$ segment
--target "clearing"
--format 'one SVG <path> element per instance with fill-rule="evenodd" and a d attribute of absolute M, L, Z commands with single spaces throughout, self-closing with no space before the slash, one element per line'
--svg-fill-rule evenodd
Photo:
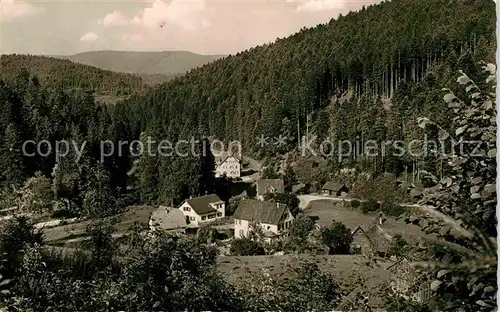
<path fill-rule="evenodd" d="M 317 218 L 317 222 L 320 226 L 325 227 L 332 225 L 334 220 L 342 223 L 352 230 L 356 229 L 358 226 L 370 223 L 376 218 L 376 215 L 370 214 L 364 214 L 356 209 L 344 207 L 343 202 L 341 201 L 333 201 L 330 199 L 323 199 L 310 201 L 307 207 L 302 211 L 308 216 Z M 393 236 L 397 234 L 400 234 L 408 240 L 414 240 L 420 238 L 430 239 L 435 240 L 434 236 L 424 233 L 419 226 L 411 224 L 407 224 L 403 221 L 400 221 L 388 216 L 386 220 L 382 225 L 378 225 L 389 234 Z"/>

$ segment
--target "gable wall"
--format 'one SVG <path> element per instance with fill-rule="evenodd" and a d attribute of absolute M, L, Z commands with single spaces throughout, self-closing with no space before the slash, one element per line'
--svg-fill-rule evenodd
<path fill-rule="evenodd" d="M 185 202 L 178 208 L 183 212 L 184 216 L 188 216 L 190 219 L 188 226 L 189 225 L 193 225 L 197 226 L 201 222 L 201 218 L 192 208 L 187 202 Z M 185 210 L 186 207 L 189 210 Z"/>
<path fill-rule="evenodd" d="M 234 157 L 229 157 L 222 163 L 218 166 L 216 168 L 216 175 L 217 177 L 225 175 L 228 177 L 234 178 L 242 176 L 241 175 L 241 165 L 239 160 Z"/>

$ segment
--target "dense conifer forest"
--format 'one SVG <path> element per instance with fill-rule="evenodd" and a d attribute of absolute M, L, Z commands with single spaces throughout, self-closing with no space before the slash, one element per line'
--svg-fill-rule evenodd
<path fill-rule="evenodd" d="M 154 88 L 150 92 L 134 92 L 141 90 L 141 79 L 131 75 L 115 73 L 51 58 L 15 55 L 2 57 L 2 104 L 3 162 L 16 165 L 3 166 L 2 182 L 20 181 L 39 169 L 49 176 L 55 163 L 53 158 L 20 157 L 16 153 L 19 143 L 29 139 L 54 141 L 73 138 L 94 142 L 88 159 L 91 164 L 97 160 L 100 140 L 133 140 L 150 136 L 155 140 L 168 139 L 172 141 L 209 136 L 225 141 L 240 140 L 246 153 L 261 157 L 296 150 L 296 140 L 278 150 L 273 147 L 260 148 L 255 144 L 257 136 L 282 134 L 295 137 L 304 135 L 306 116 L 311 115 L 311 133 L 335 139 L 396 139 L 409 140 L 423 135 L 415 123 L 417 117 L 431 115 L 445 126 L 449 124 L 448 109 L 442 106 L 442 88 L 452 85 L 458 68 L 474 76 L 478 71 L 478 61 L 493 61 L 495 48 L 495 14 L 493 1 L 422 1 L 399 0 L 371 6 L 310 29 L 303 29 L 292 36 L 221 59 Z M 144 200 L 177 202 L 190 193 L 199 193 L 199 188 L 188 183 L 191 171 L 180 170 L 181 163 L 190 168 L 188 159 L 143 158 L 140 163 L 136 182 Z M 354 163 L 366 171 L 401 173 L 405 167 L 411 170 L 417 165 L 436 173 L 436 159 L 375 159 L 357 159 Z M 107 159 L 113 186 L 126 187 L 125 173 L 130 169 L 131 161 L 126 154 Z M 92 92 L 123 94 L 136 93 L 113 108 L 98 106 L 91 96 Z M 331 159 L 333 168 L 341 166 L 336 159 Z M 344 165 L 353 161 L 346 158 Z"/>
<path fill-rule="evenodd" d="M 304 29 L 287 38 L 277 39 L 275 43 L 256 47 L 210 64 L 158 87 L 148 94 L 133 97 L 116 108 L 117 118 L 127 125 L 131 135 L 136 137 L 143 132 L 153 137 L 172 140 L 209 135 L 224 141 L 241 140 L 246 153 L 261 157 L 294 150 L 296 139 L 278 150 L 272 146 L 261 148 L 255 144 L 260 135 L 271 137 L 281 134 L 296 138 L 305 135 L 306 117 L 312 114 L 311 131 L 321 137 L 329 137 L 336 140 L 375 139 L 379 141 L 395 139 L 408 140 L 422 137 L 424 133 L 415 125 L 417 117 L 430 115 L 447 127 L 450 110 L 442 105 L 442 88 L 452 86 L 459 69 L 474 76 L 478 71 L 480 61 L 494 61 L 495 41 L 495 11 L 493 1 L 421 1 L 399 0 L 371 6 L 310 29 Z M 417 166 L 436 172 L 435 159 L 372 159 L 365 161 L 357 160 L 356 163 L 371 171 L 401 173 L 405 167 L 409 170 Z M 149 172 L 158 172 L 159 180 L 164 180 L 161 163 L 150 163 Z M 332 165 L 339 168 L 335 160 Z"/>
<path fill-rule="evenodd" d="M 460 67 L 465 71 L 477 60 L 493 61 L 495 26 L 494 2 L 488 1 L 408 1 L 400 0 L 375 5 L 310 29 L 304 29 L 287 38 L 277 39 L 275 43 L 256 47 L 215 62 L 159 87 L 147 96 L 134 98 L 120 108 L 126 116 L 136 116 L 131 122 L 137 130 L 152 129 L 155 124 L 161 124 L 161 131 L 173 136 L 210 134 L 221 139 L 238 139 L 253 150 L 255 138 L 261 133 L 270 134 L 291 132 L 295 134 L 297 121 L 304 123 L 307 114 L 327 108 L 333 95 L 341 96 L 349 92 L 348 102 L 344 104 L 349 109 L 335 109 L 333 114 L 348 114 L 344 120 L 351 129 L 335 125 L 321 125 L 339 137 L 352 137 L 357 131 L 368 137 L 366 116 L 356 123 L 349 122 L 363 110 L 371 121 L 373 114 L 364 108 L 378 111 L 382 99 L 404 97 L 421 83 L 440 84 L 446 82 L 447 74 Z M 398 121 L 405 123 L 414 110 L 425 112 L 431 110 L 437 104 L 423 99 L 413 103 L 394 101 L 391 115 L 403 114 Z M 434 73 L 426 80 L 427 74 L 432 68 Z M 335 128 L 349 130 L 345 134 Z M 329 120 L 324 115 L 318 119 Z"/>
<path fill-rule="evenodd" d="M 137 91 L 142 89 L 143 85 L 142 79 L 136 75 L 114 72 L 100 69 L 95 67 L 74 63 L 68 60 L 63 60 L 55 58 L 42 56 L 13 54 L 13 55 L 0 55 L 0 78 L 5 81 L 16 85 L 16 77 L 23 75 L 23 71 L 29 71 L 30 75 L 35 75 L 42 86 L 53 88 L 59 87 L 65 90 L 80 90 L 91 91 L 103 95 L 129 95 Z"/>

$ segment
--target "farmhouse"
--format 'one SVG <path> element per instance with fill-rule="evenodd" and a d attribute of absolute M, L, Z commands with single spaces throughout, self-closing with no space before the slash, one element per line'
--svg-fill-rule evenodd
<path fill-rule="evenodd" d="M 235 238 L 247 237 L 251 230 L 250 226 L 252 223 L 261 226 L 266 235 L 273 234 L 280 234 L 283 230 L 288 229 L 294 219 L 286 205 L 272 202 L 255 200 L 253 199 L 245 199 L 240 202 L 236 211 L 233 216 L 235 224 Z"/>
<path fill-rule="evenodd" d="M 241 176 L 242 162 L 240 158 L 234 155 L 225 154 L 218 157 L 216 157 L 216 161 L 215 176 L 220 177 L 225 176 L 229 178 L 237 178 Z"/>
<path fill-rule="evenodd" d="M 353 240 L 354 245 L 361 249 L 361 254 L 371 257 L 376 256 L 374 255 L 382 256 L 386 254 L 390 246 L 392 241 L 392 237 L 384 230 L 376 224 L 373 224 L 364 230 L 363 226 L 359 226 L 352 232 Z"/>
<path fill-rule="evenodd" d="M 281 179 L 261 179 L 257 181 L 256 188 L 256 194 L 258 199 L 260 200 L 264 200 L 264 196 L 265 194 L 274 193 L 284 193 L 284 181 Z"/>
<path fill-rule="evenodd" d="M 340 196 L 345 197 L 349 193 L 349 189 L 345 184 L 333 182 L 334 181 L 328 181 L 322 188 L 322 192 L 324 195 L 335 196 Z"/>
<path fill-rule="evenodd" d="M 198 227 L 203 224 L 211 222 L 217 219 L 224 218 L 225 216 L 225 204 L 216 194 L 212 194 L 199 197 L 187 199 L 180 205 L 179 210 L 183 212 L 188 227 Z"/>
<path fill-rule="evenodd" d="M 184 233 L 187 226 L 186 220 L 182 211 L 176 208 L 161 206 L 152 213 L 149 222 L 150 229 L 153 231 L 158 230 L 163 230 L 171 232 L 177 232 Z"/>

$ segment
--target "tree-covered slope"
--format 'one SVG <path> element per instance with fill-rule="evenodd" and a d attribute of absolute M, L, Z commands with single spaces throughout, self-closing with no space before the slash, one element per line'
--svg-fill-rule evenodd
<path fill-rule="evenodd" d="M 202 55 L 184 51 L 163 51 L 159 52 L 121 51 L 91 51 L 68 56 L 55 56 L 53 57 L 67 59 L 71 61 L 104 69 L 119 72 L 147 75 L 161 74 L 170 76 L 171 75 L 183 74 L 192 69 L 206 64 L 223 57 L 222 55 Z"/>
<path fill-rule="evenodd" d="M 11 83 L 22 71 L 26 70 L 31 74 L 36 75 L 42 85 L 49 87 L 61 87 L 66 90 L 71 89 L 92 90 L 96 93 L 102 95 L 126 95 L 142 88 L 143 83 L 141 78 L 130 74 L 120 73 L 104 70 L 94 67 L 75 63 L 68 60 L 63 60 L 49 57 L 29 55 L 1 55 L 0 62 L 0 79 Z"/>
<path fill-rule="evenodd" d="M 307 113 L 324 110 L 328 105 L 332 96 L 348 93 L 351 100 L 365 97 L 371 107 L 384 98 L 396 98 L 400 86 L 413 86 L 423 81 L 431 67 L 453 72 L 458 65 L 469 66 L 477 60 L 494 60 L 495 43 L 495 6 L 493 1 L 397 0 L 368 7 L 310 29 L 304 29 L 287 38 L 277 39 L 275 43 L 256 47 L 214 62 L 158 87 L 147 95 L 133 98 L 119 108 L 124 116 L 132 121 L 136 133 L 145 130 L 176 138 L 207 133 L 221 139 L 239 139 L 248 150 L 255 150 L 256 138 L 261 134 L 272 136 L 289 133 L 297 138 L 297 122 L 303 127 Z M 351 115 L 349 100 L 342 108 L 334 111 L 344 115 L 342 122 L 350 125 L 373 122 L 373 114 L 367 114 L 363 117 Z M 440 103 L 423 103 L 427 89 L 423 89 L 414 96 L 422 97 L 420 105 L 430 110 Z M 406 124 L 408 116 L 394 117 Z M 440 74 L 441 79 L 446 80 L 448 76 Z M 326 131 L 331 131 L 331 125 L 326 125 Z M 440 109 L 436 112 L 443 114 L 447 111 Z"/>

